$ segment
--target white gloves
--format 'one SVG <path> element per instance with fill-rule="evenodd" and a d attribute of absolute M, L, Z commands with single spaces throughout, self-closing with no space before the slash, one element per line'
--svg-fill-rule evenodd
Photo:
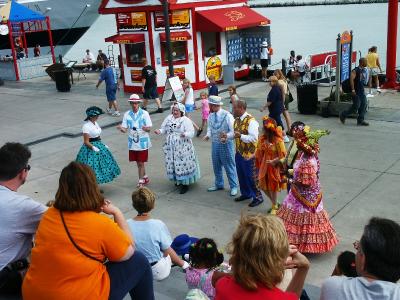
<path fill-rule="evenodd" d="M 190 267 L 189 263 L 185 261 L 184 262 L 184 263 L 182 267 L 180 267 L 184 270 L 185 270 Z"/>
<path fill-rule="evenodd" d="M 93 151 L 98 152 L 100 151 L 99 148 L 98 148 L 95 146 L 93 146 L 92 149 Z"/>

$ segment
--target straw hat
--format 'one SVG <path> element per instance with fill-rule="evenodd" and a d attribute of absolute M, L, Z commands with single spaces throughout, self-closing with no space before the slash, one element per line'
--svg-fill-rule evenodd
<path fill-rule="evenodd" d="M 128 102 L 141 102 L 144 100 L 142 99 L 136 94 L 131 94 L 129 100 L 128 98 Z"/>
<path fill-rule="evenodd" d="M 217 96 L 211 95 L 213 96 L 209 96 L 208 103 L 209 101 L 209 104 L 222 106 L 223 105 L 222 98 L 223 97 Z"/>

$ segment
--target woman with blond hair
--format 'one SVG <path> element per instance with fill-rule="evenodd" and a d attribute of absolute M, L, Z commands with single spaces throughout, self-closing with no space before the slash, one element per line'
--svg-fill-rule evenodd
<path fill-rule="evenodd" d="M 249 215 L 242 216 L 238 227 L 233 235 L 228 251 L 231 256 L 230 262 L 232 269 L 232 274 L 221 278 L 216 282 L 216 295 L 215 300 L 231 300 L 242 299 L 251 300 L 255 299 L 284 300 L 294 300 L 300 297 L 309 267 L 309 261 L 293 246 L 289 246 L 285 228 L 281 220 L 275 216 L 269 215 Z M 286 290 L 282 291 L 277 286 L 283 279 L 285 269 L 296 269 L 294 274 Z"/>
<path fill-rule="evenodd" d="M 227 90 L 228 90 L 230 98 L 230 110 L 231 114 L 233 112 L 233 108 L 235 104 L 235 102 L 239 100 L 239 96 L 237 95 L 236 86 L 232 85 L 230 86 L 229 86 Z"/>
<path fill-rule="evenodd" d="M 261 107 L 260 111 L 263 112 L 267 107 L 269 111 L 269 117 L 275 120 L 278 126 L 280 126 L 283 132 L 283 138 L 285 143 L 290 141 L 289 140 L 284 130 L 283 121 L 282 123 L 281 115 L 284 110 L 282 91 L 280 86 L 278 82 L 278 78 L 275 76 L 269 76 L 269 82 L 271 89 L 267 97 L 267 101 L 265 105 Z"/>
<path fill-rule="evenodd" d="M 95 175 L 89 166 L 75 162 L 71 162 L 62 170 L 56 195 L 54 205 L 45 212 L 38 228 L 32 253 L 30 266 L 23 283 L 23 299 L 29 300 L 44 299 L 53 299 L 66 300 L 75 299 L 122 300 L 128 292 L 132 299 L 149 300 L 154 300 L 152 273 L 150 266 L 145 256 L 135 250 L 134 242 L 128 226 L 121 211 L 108 200 L 103 197 L 96 182 Z M 112 219 L 105 215 L 112 215 Z"/>
<path fill-rule="evenodd" d="M 291 118 L 288 109 L 289 109 L 290 97 L 290 92 L 287 79 L 286 78 L 283 73 L 280 69 L 276 69 L 274 72 L 274 76 L 276 76 L 278 80 L 278 85 L 279 85 L 281 89 L 284 106 L 283 114 L 285 119 L 288 130 L 291 128 Z"/>
<path fill-rule="evenodd" d="M 185 78 L 182 82 L 183 89 L 185 94 L 184 95 L 184 99 L 183 97 L 182 103 L 185 107 L 185 111 L 186 115 L 192 122 L 195 129 L 198 130 L 200 129 L 198 125 L 193 121 L 191 117 L 191 113 L 195 110 L 194 93 L 194 92 L 189 79 Z"/>

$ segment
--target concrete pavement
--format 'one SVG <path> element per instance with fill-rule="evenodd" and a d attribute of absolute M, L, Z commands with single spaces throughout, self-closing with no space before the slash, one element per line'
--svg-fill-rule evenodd
<path fill-rule="evenodd" d="M 336 117 L 324 118 L 317 115 L 299 115 L 294 101 L 291 105 L 292 120 L 302 120 L 313 127 L 329 129 L 332 134 L 321 139 L 321 179 L 324 192 L 324 204 L 339 235 L 340 243 L 332 253 L 309 256 L 312 264 L 306 283 L 319 287 L 324 278 L 330 276 L 338 254 L 344 250 L 352 250 L 352 242 L 360 237 L 363 227 L 371 216 L 381 216 L 400 222 L 398 203 L 400 171 L 400 93 L 388 91 L 370 99 L 370 109 L 366 117 L 370 127 L 357 127 L 355 119 L 348 119 L 343 126 Z M 85 110 L 88 106 L 95 105 L 105 108 L 106 104 L 103 85 L 99 90 L 95 89 L 97 74 L 88 74 L 88 79 L 76 82 L 69 93 L 58 93 L 55 88 L 55 83 L 46 78 L 22 82 L 7 82 L 0 90 L 0 145 L 10 140 L 31 144 L 32 156 L 30 177 L 20 191 L 43 203 L 54 198 L 61 169 L 75 157 L 82 143 L 80 133 Z M 210 143 L 194 137 L 194 142 L 200 163 L 202 179 L 190 188 L 187 194 L 181 196 L 174 185 L 165 178 L 162 146 L 164 139 L 153 134 L 151 138 L 153 144 L 147 169 L 151 182 L 150 187 L 158 196 L 153 215 L 167 224 L 173 236 L 184 232 L 199 237 L 210 237 L 215 239 L 220 248 L 224 248 L 231 237 L 241 213 L 248 212 L 266 213 L 271 204 L 267 201 L 258 207 L 250 208 L 244 203 L 235 203 L 226 190 L 213 193 L 206 193 L 206 188 L 213 184 L 213 176 L 210 154 Z M 122 175 L 113 182 L 103 186 L 106 196 L 115 202 L 123 211 L 127 218 L 135 216 L 135 212 L 131 206 L 130 195 L 137 183 L 137 170 L 135 165 L 127 162 L 127 136 L 118 132 L 114 125 L 122 119 L 106 115 L 100 118 L 100 124 L 103 128 L 102 139 L 111 149 L 121 167 Z M 266 86 L 265 82 L 254 82 L 238 88 L 238 94 L 248 101 L 249 110 L 259 121 L 263 115 L 257 110 L 265 100 Z M 156 283 L 157 299 L 183 299 L 186 289 L 183 275 L 177 269 L 167 281 Z M 158 128 L 168 113 L 152 114 L 153 128 Z M 119 95 L 122 112 L 128 109 L 127 94 Z M 330 93 L 330 88 L 319 88 L 320 99 Z M 193 117 L 198 124 L 201 120 L 201 111 L 196 111 Z M 283 200 L 285 193 L 281 193 L 278 199 Z M 294 95 L 296 88 L 290 87 Z"/>

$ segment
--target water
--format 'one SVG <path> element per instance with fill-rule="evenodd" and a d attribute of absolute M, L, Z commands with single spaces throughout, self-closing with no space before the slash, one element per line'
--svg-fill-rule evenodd
<path fill-rule="evenodd" d="M 384 68 L 386 64 L 387 13 L 388 4 L 364 4 L 362 5 L 320 6 L 311 6 L 264 8 L 255 8 L 258 12 L 271 20 L 271 34 L 272 46 L 274 50 L 273 63 L 277 63 L 289 56 L 290 50 L 295 50 L 297 54 L 307 55 L 324 52 L 335 51 L 337 34 L 347 30 L 353 30 L 354 38 L 354 49 L 365 55 L 369 47 L 373 45 L 377 46 L 382 67 Z M 81 61 L 85 53 L 85 49 L 90 48 L 94 54 L 99 49 L 107 50 L 107 43 L 104 42 L 104 38 L 116 33 L 115 15 L 103 15 L 96 21 L 88 31 L 66 55 L 68 59 Z M 397 64 L 400 67 L 400 25 L 398 29 Z M 114 46 L 114 54 L 118 53 L 118 47 Z"/>

